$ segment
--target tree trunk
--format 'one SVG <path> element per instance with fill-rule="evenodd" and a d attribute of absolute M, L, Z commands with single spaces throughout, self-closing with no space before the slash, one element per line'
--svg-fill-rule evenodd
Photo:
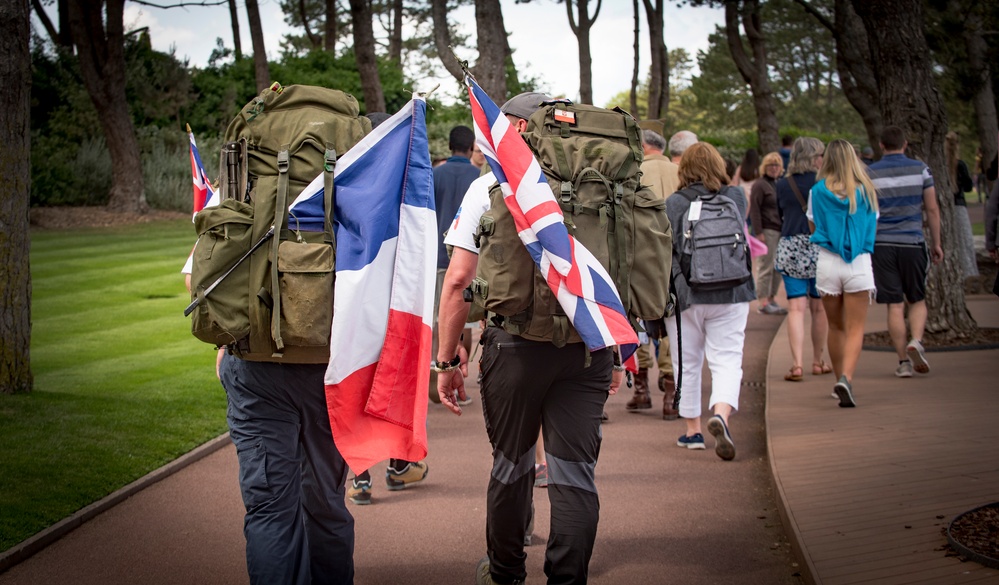
<path fill-rule="evenodd" d="M 835 0 L 834 21 L 830 21 L 827 17 L 806 0 L 795 0 L 820 22 L 833 36 L 836 46 L 836 67 L 842 91 L 849 102 L 862 118 L 868 138 L 868 142 L 874 151 L 875 159 L 881 158 L 880 137 L 883 124 L 879 105 L 880 101 L 877 83 L 871 64 L 871 56 L 866 32 L 863 23 L 854 10 L 849 0 Z"/>
<path fill-rule="evenodd" d="M 637 92 L 639 83 L 640 67 L 640 25 L 639 0 L 633 0 L 634 28 L 633 35 L 633 72 L 629 95 L 629 110 L 633 117 L 639 118 L 637 98 Z"/>
<path fill-rule="evenodd" d="M 775 152 L 780 148 L 779 125 L 776 115 L 774 100 L 769 81 L 765 39 L 762 34 L 759 15 L 759 0 L 747 0 L 743 1 L 727 0 L 725 6 L 726 35 L 730 51 L 738 70 L 752 91 L 754 109 L 757 116 L 758 134 L 761 152 Z M 753 54 L 752 59 L 747 55 L 740 35 L 740 19 Z M 740 3 L 742 8 L 740 15 Z"/>
<path fill-rule="evenodd" d="M 82 78 L 96 110 L 104 133 L 112 164 L 112 183 L 108 207 L 112 211 L 145 213 L 148 209 L 144 192 L 144 183 L 136 133 L 125 94 L 125 70 L 123 20 L 123 0 L 107 0 L 107 29 L 104 28 L 104 2 L 100 0 L 77 0 L 70 3 L 70 23 L 73 41 L 77 48 Z"/>
<path fill-rule="evenodd" d="M 324 46 L 324 51 L 332 53 L 335 51 L 335 46 L 337 38 L 337 4 L 336 0 L 325 0 Z"/>
<path fill-rule="evenodd" d="M 646 12 L 646 18 L 649 24 L 649 30 L 651 54 L 651 66 L 649 88 L 649 99 L 648 118 L 665 120 L 668 114 L 670 94 L 669 85 L 669 60 L 668 49 L 664 41 L 664 11 L 663 0 L 656 0 L 655 5 L 649 0 L 643 0 Z"/>
<path fill-rule="evenodd" d="M 298 6 L 301 19 L 306 36 L 309 40 L 312 50 L 318 49 L 322 44 L 322 39 L 312 31 L 309 22 L 309 16 L 306 5 L 306 0 L 299 0 Z"/>
<path fill-rule="evenodd" d="M 0 90 L 0 142 L 4 145 L 0 162 L 0 174 L 5 178 L 0 183 L 0 267 L 0 382 L 0 394 L 32 391 L 33 375 L 30 366 L 31 309 L 31 280 L 29 258 L 30 141 L 31 60 L 29 51 L 30 15 L 28 0 L 7 0 L 0 3 L 0 75 L 5 82 Z"/>
<path fill-rule="evenodd" d="M 391 28 L 389 40 L 388 55 L 389 59 L 398 64 L 399 68 L 402 69 L 402 50 L 403 38 L 402 34 L 403 18 L 403 0 L 393 0 L 391 16 Z"/>
<path fill-rule="evenodd" d="M 372 13 L 368 0 L 349 0 L 353 26 L 354 49 L 364 97 L 364 109 L 365 113 L 385 112 L 386 106 L 382 87 L 379 76 L 377 59 L 375 53 L 375 42 L 372 24 Z"/>
<path fill-rule="evenodd" d="M 592 60 L 590 44 L 590 31 L 594 22 L 598 16 L 603 0 L 598 0 L 596 9 L 591 18 L 588 12 L 588 4 L 589 0 L 565 0 L 566 7 L 571 30 L 577 39 L 580 77 L 579 102 L 585 104 L 593 104 L 592 79 Z M 576 5 L 576 15 L 573 14 L 573 1 Z"/>
<path fill-rule="evenodd" d="M 479 54 L 475 67 L 476 79 L 480 86 L 492 99 L 501 104 L 507 99 L 506 60 L 509 50 L 507 35 L 504 27 L 500 0 L 475 0 L 477 44 Z"/>
<path fill-rule="evenodd" d="M 988 46 L 983 35 L 983 24 L 979 6 L 969 12 L 963 31 L 968 57 L 969 70 L 978 74 L 974 96 L 972 100 L 976 118 L 978 138 L 982 152 L 982 159 L 986 166 L 997 156 L 997 134 L 996 130 L 998 125 L 995 95 L 993 91 L 990 63 L 987 57 Z"/>
<path fill-rule="evenodd" d="M 236 4 L 236 0 L 228 0 L 228 4 L 230 15 L 231 25 L 233 37 L 234 49 L 234 56 L 236 60 L 242 59 L 241 41 L 239 24 L 238 19 L 238 13 Z"/>
<path fill-rule="evenodd" d="M 258 93 L 269 87 L 271 83 L 269 72 L 269 66 L 266 53 L 258 4 L 258 0 L 245 0 L 246 8 L 248 16 L 248 22 L 250 29 L 255 68 L 255 74 L 256 88 Z"/>
<path fill-rule="evenodd" d="M 927 285 L 927 305 L 929 313 L 926 328 L 930 332 L 947 332 L 955 336 L 966 335 L 978 327 L 966 307 L 955 227 L 953 190 L 945 162 L 943 147 L 947 122 L 943 104 L 933 78 L 930 54 L 923 31 L 923 0 L 854 0 L 854 8 L 864 22 L 870 43 L 873 67 L 880 91 L 882 116 L 885 125 L 899 126 L 906 131 L 911 156 L 926 162 L 932 170 L 940 210 L 941 244 L 944 251 L 944 261 L 930 269 Z"/>

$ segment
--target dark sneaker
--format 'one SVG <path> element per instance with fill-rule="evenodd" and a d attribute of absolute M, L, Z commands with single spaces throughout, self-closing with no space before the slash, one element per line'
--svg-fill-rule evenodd
<path fill-rule="evenodd" d="M 717 455 L 724 460 L 728 461 L 734 459 L 736 450 L 735 446 L 724 419 L 719 415 L 714 415 L 709 420 L 707 424 L 707 430 L 716 440 L 715 450 Z"/>
<path fill-rule="evenodd" d="M 428 465 L 424 462 L 413 462 L 408 464 L 401 470 L 397 470 L 391 467 L 386 468 L 386 482 L 388 490 L 393 491 L 402 490 L 411 485 L 421 481 L 427 476 L 428 470 Z"/>
<path fill-rule="evenodd" d="M 547 468 L 546 464 L 540 464 L 535 466 L 535 476 L 534 487 L 541 488 L 548 488 L 548 477 Z"/>
<path fill-rule="evenodd" d="M 346 494 L 349 501 L 357 505 L 367 505 L 372 503 L 372 496 L 371 491 L 372 485 L 370 480 L 359 480 L 355 478 L 351 481 L 351 485 L 348 489 Z"/>
<path fill-rule="evenodd" d="M 907 344 L 906 352 L 912 363 L 913 370 L 917 373 L 921 374 L 925 374 L 929 373 L 930 369 L 928 362 L 926 359 L 922 343 L 918 340 L 913 339 Z"/>
<path fill-rule="evenodd" d="M 703 435 L 701 433 L 697 433 L 692 436 L 681 435 L 677 442 L 677 446 L 689 449 L 706 449 Z"/>
<path fill-rule="evenodd" d="M 490 565 L 488 556 L 480 560 L 476 568 L 476 585 L 498 585 L 497 582 L 492 579 L 490 571 Z M 523 583 L 522 581 L 514 581 L 512 585 L 517 585 Z"/>
<path fill-rule="evenodd" d="M 856 406 L 852 393 L 852 386 L 845 376 L 841 376 L 840 380 L 835 385 L 833 390 L 840 402 L 839 406 L 844 408 Z"/>

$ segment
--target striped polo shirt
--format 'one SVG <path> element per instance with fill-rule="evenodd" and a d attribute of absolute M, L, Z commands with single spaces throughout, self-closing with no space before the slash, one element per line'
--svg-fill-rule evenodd
<path fill-rule="evenodd" d="M 889 154 L 868 167 L 869 173 L 876 189 L 880 213 L 877 225 L 876 243 L 909 244 L 919 244 L 925 241 L 922 226 L 923 190 L 934 186 L 933 178 L 929 168 L 924 163 L 909 158 L 902 154 Z"/>

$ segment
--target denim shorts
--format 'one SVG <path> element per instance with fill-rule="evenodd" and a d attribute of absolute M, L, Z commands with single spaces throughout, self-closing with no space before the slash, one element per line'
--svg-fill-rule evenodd
<path fill-rule="evenodd" d="M 816 285 L 816 278 L 800 279 L 781 274 L 784 284 L 787 298 L 791 299 L 806 296 L 817 299 L 821 297 Z"/>

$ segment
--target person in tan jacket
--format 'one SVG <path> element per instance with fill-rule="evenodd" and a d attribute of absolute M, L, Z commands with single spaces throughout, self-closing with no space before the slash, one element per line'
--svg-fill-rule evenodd
<path fill-rule="evenodd" d="M 642 137 L 644 160 L 641 166 L 642 174 L 642 184 L 648 186 L 660 198 L 665 199 L 676 191 L 679 183 L 678 171 L 679 167 L 665 155 L 666 141 L 664 137 L 651 130 L 644 130 Z M 665 337 L 659 341 L 658 363 L 660 375 L 658 381 L 659 390 L 664 392 L 663 416 L 664 420 L 675 420 L 679 413 L 672 407 L 675 390 L 675 381 L 669 351 L 669 340 Z M 648 383 L 648 371 L 652 361 L 650 342 L 640 346 L 637 353 L 639 370 L 635 377 L 634 395 L 625 406 L 628 411 L 651 409 L 652 403 Z"/>

